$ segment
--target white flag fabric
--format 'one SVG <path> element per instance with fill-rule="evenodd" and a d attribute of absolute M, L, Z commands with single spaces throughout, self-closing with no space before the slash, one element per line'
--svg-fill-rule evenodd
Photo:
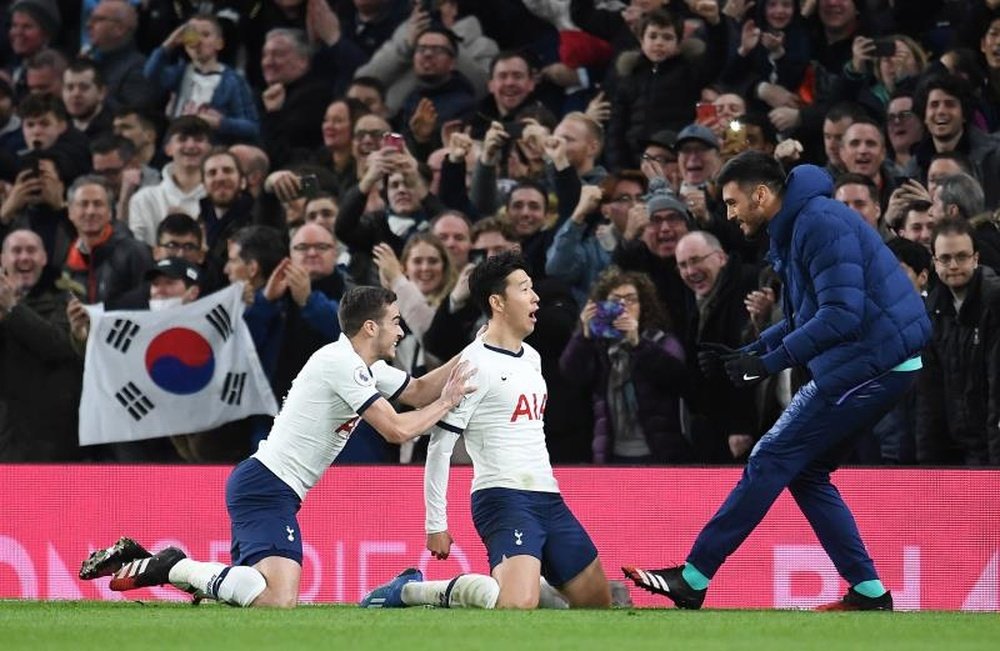
<path fill-rule="evenodd" d="M 79 417 L 79 445 L 132 441 L 203 431 L 254 414 L 276 414 L 277 404 L 258 358 L 249 330 L 243 320 L 242 283 L 238 283 L 188 304 L 159 311 L 104 311 L 101 306 L 88 306 L 91 324 L 86 350 L 83 389 Z"/>

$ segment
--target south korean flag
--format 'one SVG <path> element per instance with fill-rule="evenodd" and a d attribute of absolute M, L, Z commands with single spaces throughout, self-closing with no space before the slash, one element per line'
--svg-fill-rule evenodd
<path fill-rule="evenodd" d="M 242 284 L 236 284 L 186 305 L 159 311 L 104 311 L 101 306 L 88 306 L 92 326 L 87 340 L 79 435 L 80 446 L 138 440 L 204 431 L 253 414 L 275 415 L 278 406 L 261 367 L 249 330 L 243 320 Z"/>

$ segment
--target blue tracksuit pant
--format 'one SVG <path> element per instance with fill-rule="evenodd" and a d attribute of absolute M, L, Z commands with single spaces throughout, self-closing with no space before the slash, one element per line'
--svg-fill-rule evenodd
<path fill-rule="evenodd" d="M 840 574 L 851 585 L 878 578 L 873 563 L 864 546 L 852 514 L 829 477 L 854 444 L 857 435 L 870 428 L 894 406 L 916 378 L 916 373 L 894 371 L 882 375 L 841 396 L 828 397 L 818 391 L 814 382 L 809 382 L 796 393 L 788 407 L 769 432 L 762 437 L 752 452 L 740 481 L 698 536 L 687 560 L 710 579 L 729 555 L 733 553 L 763 518 L 783 489 L 787 487 Z"/>

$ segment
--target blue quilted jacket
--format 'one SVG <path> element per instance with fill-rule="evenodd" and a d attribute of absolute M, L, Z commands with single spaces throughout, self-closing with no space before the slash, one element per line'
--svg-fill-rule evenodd
<path fill-rule="evenodd" d="M 783 305 L 786 319 L 765 331 L 757 341 L 746 348 L 759 354 L 771 374 L 793 365 L 807 366 L 820 392 L 839 397 L 919 353 L 929 341 L 931 328 L 922 300 L 875 229 L 850 208 L 832 199 L 833 184 L 829 174 L 814 165 L 801 165 L 789 175 L 781 210 L 768 224 L 771 243 L 768 258 L 784 281 Z"/>

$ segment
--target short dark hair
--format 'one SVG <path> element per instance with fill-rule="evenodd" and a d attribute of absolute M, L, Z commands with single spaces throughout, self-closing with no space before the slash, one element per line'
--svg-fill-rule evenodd
<path fill-rule="evenodd" d="M 211 126 L 203 119 L 194 115 L 184 115 L 172 120 L 169 125 L 164 136 L 164 141 L 168 141 L 175 135 L 186 137 L 190 137 L 210 139 L 213 131 Z"/>
<path fill-rule="evenodd" d="M 530 179 L 520 179 L 517 183 L 510 191 L 505 202 L 505 206 L 509 208 L 514 193 L 520 190 L 529 189 L 538 192 L 543 198 L 544 210 L 547 212 L 549 208 L 549 199 L 547 191 L 540 183 Z"/>
<path fill-rule="evenodd" d="M 69 122 L 69 116 L 66 108 L 61 98 L 51 94 L 28 94 L 20 103 L 17 110 L 19 116 L 23 119 L 41 117 L 49 113 L 53 113 L 58 119 L 64 122 Z"/>
<path fill-rule="evenodd" d="M 678 15 L 664 8 L 658 8 L 643 15 L 638 22 L 635 35 L 641 42 L 642 38 L 649 26 L 655 26 L 661 28 L 672 28 L 679 42 L 684 33 L 683 22 Z"/>
<path fill-rule="evenodd" d="M 850 118 L 852 122 L 867 115 L 861 105 L 848 101 L 843 101 L 835 104 L 825 113 L 824 120 L 828 120 L 832 122 L 838 122 L 846 118 Z"/>
<path fill-rule="evenodd" d="M 879 204 L 880 200 L 878 188 L 873 180 L 869 177 L 865 175 L 854 173 L 845 173 L 838 176 L 835 183 L 834 191 L 846 185 L 861 185 L 867 188 L 870 199 L 874 203 Z"/>
<path fill-rule="evenodd" d="M 156 230 L 156 240 L 158 245 L 164 234 L 179 235 L 194 235 L 197 239 L 198 243 L 201 244 L 203 240 L 203 232 L 200 225 L 194 218 L 187 214 L 182 212 L 171 212 L 161 221 Z"/>
<path fill-rule="evenodd" d="M 911 241 L 901 237 L 896 237 L 889 241 L 886 245 L 899 261 L 905 264 L 909 267 L 917 274 L 930 269 L 932 260 L 930 251 L 924 246 L 916 242 Z"/>
<path fill-rule="evenodd" d="M 781 165 L 773 156 L 755 151 L 746 151 L 729 160 L 723 167 L 718 176 L 717 185 L 721 188 L 731 182 L 737 183 L 741 188 L 751 185 L 765 185 L 773 192 L 779 196 L 783 196 L 785 189 L 786 175 Z"/>
<path fill-rule="evenodd" d="M 372 76 L 359 76 L 352 79 L 348 87 L 353 86 L 361 86 L 375 90 L 380 96 L 383 102 L 385 101 L 386 93 L 387 91 L 385 83 L 376 77 Z"/>
<path fill-rule="evenodd" d="M 973 170 L 972 164 L 968 156 L 958 151 L 953 150 L 949 151 L 942 151 L 934 153 L 930 159 L 930 163 L 939 160 L 950 160 L 955 162 L 965 173 L 972 174 Z"/>
<path fill-rule="evenodd" d="M 448 40 L 452 50 L 451 55 L 453 58 L 458 56 L 459 45 L 462 39 L 454 32 L 441 24 L 433 24 L 420 32 L 414 41 L 415 45 L 425 34 L 439 34 L 443 36 Z"/>
<path fill-rule="evenodd" d="M 286 233 L 276 228 L 262 225 L 251 225 L 240 229 L 227 241 L 240 247 L 239 257 L 245 262 L 256 261 L 260 269 L 261 277 L 268 278 L 283 258 L 287 256 L 288 250 Z"/>
<path fill-rule="evenodd" d="M 532 75 L 538 68 L 536 57 L 528 51 L 523 49 L 510 49 L 503 50 L 493 57 L 489 65 L 489 78 L 492 78 L 496 67 L 499 62 L 515 59 L 519 59 L 525 62 L 529 75 Z"/>
<path fill-rule="evenodd" d="M 763 139 L 768 143 L 772 145 L 776 145 L 778 141 L 778 136 L 777 131 L 771 122 L 766 113 L 750 112 L 736 118 L 736 120 L 744 125 L 751 125 L 760 128 Z"/>
<path fill-rule="evenodd" d="M 936 223 L 932 231 L 931 246 L 932 253 L 936 253 L 936 241 L 939 236 L 946 235 L 967 235 L 970 239 L 972 243 L 973 253 L 978 251 L 976 239 L 972 228 L 966 219 L 958 218 L 947 218 L 941 220 Z"/>
<path fill-rule="evenodd" d="M 119 136 L 108 133 L 97 137 L 90 143 L 90 150 L 91 154 L 109 154 L 113 152 L 117 152 L 123 163 L 127 164 L 136 156 L 136 149 L 134 143 L 130 140 L 122 136 Z"/>
<path fill-rule="evenodd" d="M 488 318 L 492 313 L 489 301 L 490 296 L 498 294 L 503 296 L 508 276 L 519 269 L 528 273 L 528 266 L 526 261 L 519 252 L 509 251 L 488 258 L 474 268 L 470 275 L 469 281 L 470 293 L 473 301 Z"/>
<path fill-rule="evenodd" d="M 889 225 L 895 230 L 899 230 L 905 228 L 907 219 L 911 212 L 926 213 L 931 209 L 932 202 L 921 199 L 914 199 L 905 204 L 900 215 L 895 221 L 895 223 Z"/>
<path fill-rule="evenodd" d="M 144 107 L 127 105 L 124 105 L 113 111 L 113 118 L 118 119 L 130 116 L 135 115 L 142 126 L 147 129 L 152 130 L 159 133 L 161 125 L 159 117 Z"/>
<path fill-rule="evenodd" d="M 357 286 L 347 291 L 341 299 L 338 314 L 338 318 L 342 332 L 349 337 L 355 336 L 360 330 L 365 322 L 370 320 L 377 321 L 382 318 L 388 306 L 397 300 L 396 294 L 390 290 L 374 286 Z"/>
<path fill-rule="evenodd" d="M 86 58 L 77 58 L 70 62 L 67 70 L 76 74 L 83 73 L 89 71 L 93 73 L 93 80 L 95 85 L 103 89 L 106 85 L 104 77 L 93 60 Z"/>

